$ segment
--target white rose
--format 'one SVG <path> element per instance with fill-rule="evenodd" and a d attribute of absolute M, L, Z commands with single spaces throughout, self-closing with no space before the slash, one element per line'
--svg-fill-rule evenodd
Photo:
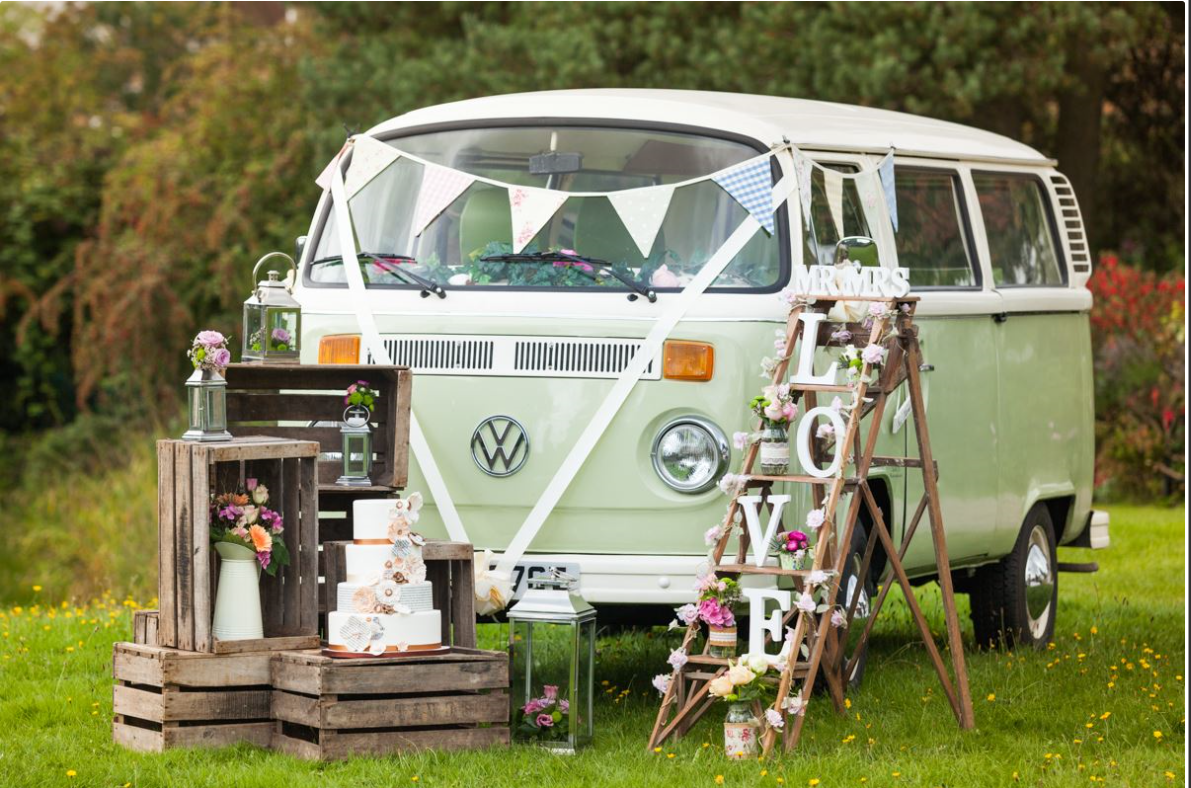
<path fill-rule="evenodd" d="M 258 505 L 264 505 L 269 500 L 269 492 L 267 487 L 262 484 L 258 484 L 251 494 L 252 500 Z"/>
<path fill-rule="evenodd" d="M 765 673 L 769 667 L 769 662 L 765 656 L 759 655 L 751 655 L 747 657 L 747 665 L 754 673 L 761 674 Z"/>

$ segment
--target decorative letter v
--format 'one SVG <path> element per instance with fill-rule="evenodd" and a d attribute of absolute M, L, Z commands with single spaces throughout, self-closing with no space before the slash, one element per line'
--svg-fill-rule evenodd
<path fill-rule="evenodd" d="M 772 495 L 767 498 L 773 508 L 763 536 L 760 528 L 758 506 L 762 501 L 762 496 L 740 496 L 737 501 L 743 510 L 754 563 L 758 568 L 763 566 L 769 551 L 769 547 L 781 522 L 781 516 L 784 505 L 791 500 L 791 495 Z"/>

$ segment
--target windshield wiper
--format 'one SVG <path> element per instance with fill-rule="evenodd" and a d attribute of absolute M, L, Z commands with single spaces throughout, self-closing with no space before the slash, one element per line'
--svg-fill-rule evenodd
<path fill-rule="evenodd" d="M 446 297 L 446 291 L 440 285 L 433 281 L 406 269 L 404 265 L 417 263 L 416 259 L 407 255 L 388 253 L 362 251 L 357 253 L 357 258 L 369 258 L 384 271 L 393 274 L 407 283 L 421 288 L 421 297 L 426 298 L 432 293 L 436 295 L 441 299 Z M 342 255 L 335 255 L 313 261 L 311 265 L 338 260 L 342 262 Z"/>
<path fill-rule="evenodd" d="M 643 296 L 651 303 L 656 302 L 657 296 L 653 289 L 645 286 L 615 269 L 607 261 L 564 252 L 538 252 L 539 253 L 503 254 L 486 256 L 479 259 L 488 262 L 524 263 L 565 262 L 576 264 L 568 267 L 576 270 L 594 280 L 599 280 L 595 271 L 596 267 L 616 279 L 634 292 L 627 296 L 629 301 L 635 301 L 639 296 Z M 581 266 L 587 265 L 588 270 Z"/>

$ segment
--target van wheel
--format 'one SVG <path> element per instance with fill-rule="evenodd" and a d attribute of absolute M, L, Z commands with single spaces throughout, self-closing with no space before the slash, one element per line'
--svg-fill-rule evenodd
<path fill-rule="evenodd" d="M 871 576 L 860 579 L 859 574 L 867 542 L 867 533 L 863 524 L 858 521 L 853 531 L 849 553 L 841 580 L 839 603 L 846 612 L 855 594 L 860 594 L 851 626 L 845 635 L 842 663 L 840 669 L 844 669 L 854 653 L 853 645 L 858 640 L 871 613 L 871 606 L 876 593 L 876 588 Z M 866 644 L 848 681 L 848 686 L 857 687 L 861 683 L 866 668 L 868 648 Z"/>
<path fill-rule="evenodd" d="M 970 592 L 971 614 L 978 647 L 1002 645 L 1009 648 L 1030 646 L 1041 651 L 1053 638 L 1057 605 L 1057 571 L 1056 542 L 1052 520 L 1045 504 L 1039 502 L 1028 512 L 1013 550 L 998 563 L 977 570 Z"/>

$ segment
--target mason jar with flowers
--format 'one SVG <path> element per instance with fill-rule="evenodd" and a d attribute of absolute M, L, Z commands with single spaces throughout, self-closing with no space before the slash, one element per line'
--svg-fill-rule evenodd
<path fill-rule="evenodd" d="M 791 422 L 797 417 L 798 409 L 794 402 L 790 384 L 783 384 L 765 386 L 761 394 L 753 398 L 749 404 L 750 409 L 761 419 L 761 428 L 758 435 L 759 445 L 759 462 L 761 473 L 765 475 L 784 475 L 789 467 L 789 444 L 788 435 Z"/>
<path fill-rule="evenodd" d="M 766 681 L 766 674 L 774 667 L 769 658 L 762 655 L 747 655 L 734 662 L 729 661 L 727 669 L 708 683 L 708 694 L 729 704 L 724 723 L 724 752 L 729 759 L 747 759 L 757 754 L 762 725 L 758 715 L 771 693 L 770 683 Z M 777 725 L 767 712 L 766 717 L 768 724 L 780 729 L 783 722 L 781 715 L 777 715 Z"/>
<path fill-rule="evenodd" d="M 270 495 L 268 488 L 254 478 L 248 478 L 243 489 L 218 495 L 213 500 L 210 515 L 210 535 L 213 546 L 221 558 L 212 629 L 212 635 L 219 640 L 257 639 L 264 637 L 259 588 L 260 571 L 275 576 L 279 568 L 289 564 L 290 556 L 283 538 L 284 524 L 282 515 L 268 506 Z"/>
<path fill-rule="evenodd" d="M 738 583 L 730 578 L 719 578 L 712 572 L 697 578 L 695 589 L 698 593 L 698 603 L 685 605 L 677 610 L 678 619 L 688 625 L 698 620 L 708 626 L 709 655 L 720 657 L 730 657 L 736 655 L 737 631 L 733 607 L 742 598 Z"/>
<path fill-rule="evenodd" d="M 771 547 L 772 552 L 777 554 L 781 568 L 788 570 L 798 570 L 809 566 L 813 560 L 813 549 L 810 545 L 809 536 L 803 531 L 795 529 L 777 534 L 774 538 Z"/>

